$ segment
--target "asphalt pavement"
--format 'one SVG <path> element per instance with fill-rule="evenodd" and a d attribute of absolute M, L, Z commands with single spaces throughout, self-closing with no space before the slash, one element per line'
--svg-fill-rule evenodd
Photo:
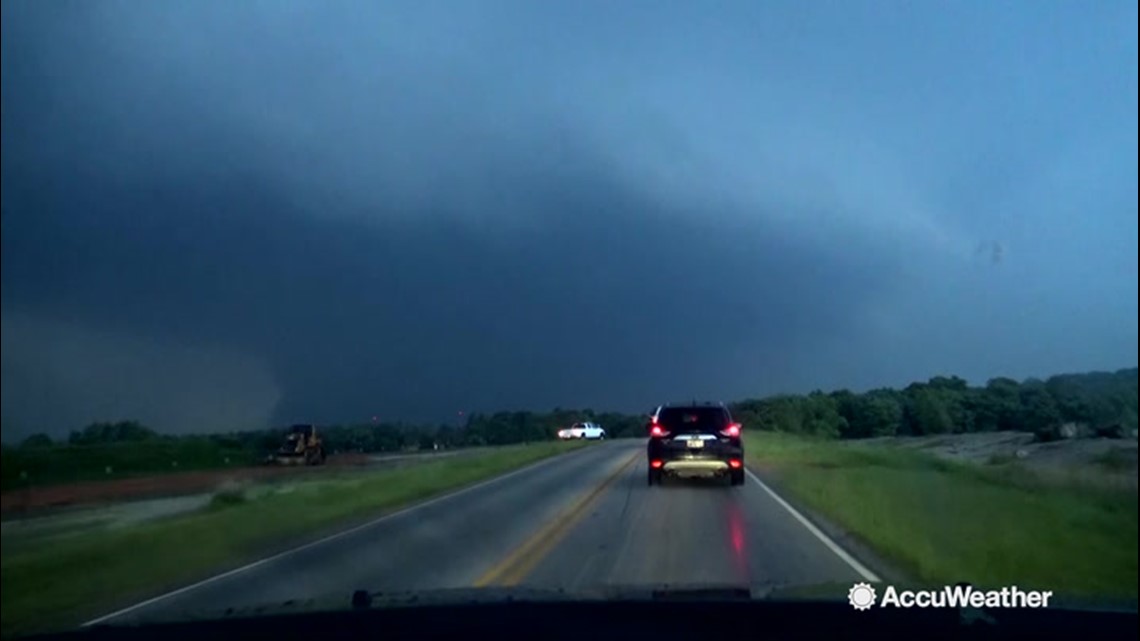
<path fill-rule="evenodd" d="M 227 611 L 256 612 L 256 607 L 332 597 L 346 601 L 354 590 L 399 592 L 455 588 L 537 588 L 577 593 L 630 586 L 699 585 L 762 588 L 864 580 L 869 572 L 751 475 L 741 488 L 705 482 L 674 482 L 663 486 L 647 486 L 644 440 L 605 441 L 531 466 L 315 542 L 134 605 L 96 620 L 104 624 L 219 616 Z"/>

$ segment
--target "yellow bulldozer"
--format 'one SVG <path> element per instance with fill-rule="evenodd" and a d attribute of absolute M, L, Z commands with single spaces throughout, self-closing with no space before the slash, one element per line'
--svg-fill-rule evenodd
<path fill-rule="evenodd" d="M 279 449 L 268 457 L 268 463 L 278 465 L 322 465 L 326 459 L 323 443 L 314 425 L 306 424 L 292 426 L 288 431 L 284 441 Z"/>

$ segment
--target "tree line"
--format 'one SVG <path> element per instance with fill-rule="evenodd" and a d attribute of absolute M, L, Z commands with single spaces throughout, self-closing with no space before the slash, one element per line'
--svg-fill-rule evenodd
<path fill-rule="evenodd" d="M 1007 430 L 1032 432 L 1042 440 L 1059 439 L 1065 431 L 1118 437 L 1133 433 L 1137 426 L 1137 368 L 1116 371 L 1057 375 L 1045 380 L 994 378 L 982 386 L 972 386 L 957 376 L 939 376 L 898 389 L 883 388 L 857 393 L 846 390 L 779 395 L 731 403 L 733 417 L 747 428 L 837 438 L 859 438 Z M 647 415 L 558 408 L 548 412 L 508 411 L 469 414 L 461 424 L 368 423 L 319 426 L 328 452 L 381 452 L 510 444 L 555 439 L 557 430 L 577 422 L 590 421 L 603 425 L 611 438 L 645 436 Z M 136 421 L 96 422 L 58 442 L 42 433 L 24 439 L 21 448 L 40 448 L 64 445 L 80 446 L 206 438 L 224 448 L 267 452 L 280 444 L 285 428 L 189 436 L 164 435 Z"/>
<path fill-rule="evenodd" d="M 840 438 L 858 438 L 976 432 L 1004 430 L 1032 432 L 1041 440 L 1053 440 L 1066 435 L 1095 435 L 1120 437 L 1133 433 L 1137 426 L 1137 368 L 1116 371 L 1057 375 L 1044 380 L 1032 378 L 1020 382 L 1002 377 L 991 379 L 983 386 L 971 386 L 957 376 L 936 376 L 925 382 L 915 382 L 902 389 L 881 388 L 862 393 L 841 390 L 828 393 L 817 391 L 804 395 L 783 395 L 732 403 L 733 416 L 749 428 Z"/>

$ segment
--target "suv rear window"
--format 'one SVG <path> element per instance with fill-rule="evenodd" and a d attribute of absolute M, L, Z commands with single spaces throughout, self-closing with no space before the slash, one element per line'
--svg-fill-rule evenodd
<path fill-rule="evenodd" d="M 718 407 L 671 407 L 662 409 L 658 415 L 658 423 L 671 432 L 680 433 L 705 433 L 716 432 L 726 428 L 729 423 L 729 418 L 726 410 Z"/>

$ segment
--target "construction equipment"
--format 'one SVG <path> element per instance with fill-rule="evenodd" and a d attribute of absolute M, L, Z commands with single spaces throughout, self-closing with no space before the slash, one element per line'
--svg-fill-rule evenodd
<path fill-rule="evenodd" d="M 269 463 L 279 465 L 320 465 L 324 463 L 326 458 L 323 443 L 314 425 L 308 424 L 293 425 L 287 433 L 285 440 L 279 449 L 267 458 Z"/>

